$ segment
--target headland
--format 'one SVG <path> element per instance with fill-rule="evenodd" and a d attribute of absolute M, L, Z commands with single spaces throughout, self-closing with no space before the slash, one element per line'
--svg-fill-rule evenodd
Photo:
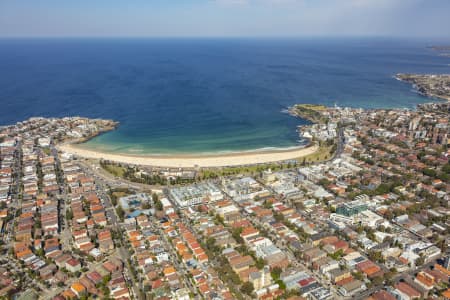
<path fill-rule="evenodd" d="M 433 97 L 442 99 L 450 101 L 450 74 L 397 74 L 396 79 L 412 84 L 417 91 L 422 95 L 429 97 Z"/>

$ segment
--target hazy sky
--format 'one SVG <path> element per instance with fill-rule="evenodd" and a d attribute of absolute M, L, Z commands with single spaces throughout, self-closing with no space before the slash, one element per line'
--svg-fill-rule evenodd
<path fill-rule="evenodd" d="M 147 36 L 159 37 L 176 36 L 182 37 L 191 36 L 333 36 L 350 35 L 367 36 L 450 37 L 450 0 L 30 0 L 0 0 L 0 37 L 35 36 Z"/>

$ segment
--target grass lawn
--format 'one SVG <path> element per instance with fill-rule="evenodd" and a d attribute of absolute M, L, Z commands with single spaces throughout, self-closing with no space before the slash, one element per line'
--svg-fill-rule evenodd
<path fill-rule="evenodd" d="M 125 173 L 125 168 L 120 166 L 109 164 L 105 165 L 102 165 L 103 168 L 110 173 L 117 177 L 123 177 L 124 171 Z"/>
<path fill-rule="evenodd" d="M 333 146 L 320 146 L 318 150 L 315 152 L 304 157 L 298 159 L 299 163 L 300 162 L 306 161 L 304 162 L 309 163 L 324 161 L 330 159 L 332 156 L 332 150 Z"/>

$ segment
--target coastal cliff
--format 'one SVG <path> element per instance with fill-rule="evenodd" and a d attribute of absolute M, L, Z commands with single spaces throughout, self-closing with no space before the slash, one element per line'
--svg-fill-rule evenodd
<path fill-rule="evenodd" d="M 406 74 L 398 73 L 395 78 L 401 81 L 407 82 L 413 85 L 416 90 L 422 95 L 429 97 L 433 97 L 442 99 L 450 101 L 450 74 L 433 75 L 427 74 L 424 75 L 420 74 Z"/>
<path fill-rule="evenodd" d="M 293 116 L 302 118 L 310 121 L 314 123 L 321 124 L 326 123 L 328 118 L 322 112 L 326 111 L 327 107 L 323 105 L 307 104 L 296 104 L 288 109 L 289 114 Z"/>

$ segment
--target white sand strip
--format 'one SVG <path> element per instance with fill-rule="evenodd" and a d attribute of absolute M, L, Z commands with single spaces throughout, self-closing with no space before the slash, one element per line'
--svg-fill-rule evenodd
<path fill-rule="evenodd" d="M 61 151 L 72 154 L 83 158 L 100 159 L 108 160 L 122 163 L 140 165 L 150 166 L 182 168 L 203 167 L 213 167 L 234 166 L 254 164 L 283 161 L 303 157 L 313 153 L 319 148 L 316 144 L 305 148 L 284 149 L 269 151 L 262 151 L 221 154 L 215 155 L 183 155 L 151 156 L 137 156 L 121 154 L 114 154 L 84 149 L 72 144 L 63 144 L 56 147 Z"/>

